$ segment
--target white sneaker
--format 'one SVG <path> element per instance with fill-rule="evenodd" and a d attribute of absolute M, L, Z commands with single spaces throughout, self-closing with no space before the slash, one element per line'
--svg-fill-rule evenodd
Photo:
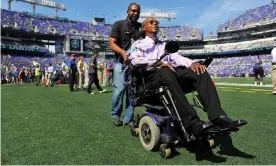
<path fill-rule="evenodd" d="M 103 89 L 103 90 L 99 92 L 102 93 L 106 92 L 106 89 Z"/>
<path fill-rule="evenodd" d="M 94 92 L 89 93 L 93 95 L 96 93 Z"/>

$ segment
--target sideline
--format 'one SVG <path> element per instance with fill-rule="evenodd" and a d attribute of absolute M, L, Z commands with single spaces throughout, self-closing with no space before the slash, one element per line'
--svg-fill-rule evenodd
<path fill-rule="evenodd" d="M 258 85 L 251 84 L 245 83 L 235 83 L 221 82 L 215 82 L 216 85 L 232 86 L 249 87 L 271 87 L 272 89 L 272 84 Z"/>

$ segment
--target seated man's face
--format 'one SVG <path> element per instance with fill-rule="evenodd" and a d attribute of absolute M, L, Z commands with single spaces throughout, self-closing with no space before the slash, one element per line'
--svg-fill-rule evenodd
<path fill-rule="evenodd" d="M 155 20 L 157 19 L 149 18 L 151 19 L 147 19 L 146 22 L 145 26 L 144 27 L 144 31 L 149 34 L 157 34 L 159 30 L 159 21 Z"/>

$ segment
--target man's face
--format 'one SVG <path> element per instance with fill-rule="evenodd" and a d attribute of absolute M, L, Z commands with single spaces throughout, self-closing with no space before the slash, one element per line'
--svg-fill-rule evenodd
<path fill-rule="evenodd" d="M 157 34 L 159 30 L 159 21 L 158 21 L 155 19 L 148 19 L 147 18 L 146 23 L 144 27 L 144 31 L 149 34 Z"/>
<path fill-rule="evenodd" d="M 129 20 L 133 22 L 137 22 L 138 18 L 139 20 L 140 14 L 140 7 L 136 5 L 132 5 L 128 10 L 128 16 Z"/>

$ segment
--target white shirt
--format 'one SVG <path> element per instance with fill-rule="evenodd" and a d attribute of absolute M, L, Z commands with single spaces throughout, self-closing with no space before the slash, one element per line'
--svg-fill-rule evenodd
<path fill-rule="evenodd" d="M 272 57 L 272 63 L 276 63 L 276 46 L 272 51 L 271 53 Z"/>
<path fill-rule="evenodd" d="M 54 69 L 53 66 L 49 66 L 48 69 L 48 73 L 53 73 Z"/>

